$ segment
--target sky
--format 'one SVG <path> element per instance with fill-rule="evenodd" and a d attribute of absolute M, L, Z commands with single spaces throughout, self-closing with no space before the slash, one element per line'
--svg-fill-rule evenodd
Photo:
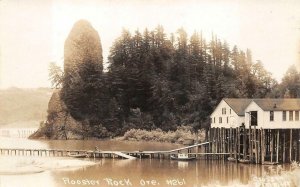
<path fill-rule="evenodd" d="M 63 0 L 0 0 L 0 88 L 17 87 L 30 88 L 51 86 L 48 76 L 49 62 L 55 62 L 63 67 L 63 52 L 64 42 L 74 23 L 82 18 L 88 20 L 100 35 L 103 49 L 104 62 L 107 62 L 107 56 L 114 40 L 120 35 L 123 27 L 133 32 L 137 29 L 143 31 L 146 27 L 151 30 L 159 24 L 163 25 L 166 33 L 176 32 L 178 28 L 183 27 L 190 36 L 195 31 L 202 32 L 206 38 L 210 40 L 212 32 L 222 40 L 226 40 L 231 46 L 236 45 L 242 50 L 251 49 L 254 61 L 261 60 L 267 70 L 271 72 L 279 82 L 290 65 L 295 64 L 300 68 L 300 0 L 294 0 L 165 0 Z"/>

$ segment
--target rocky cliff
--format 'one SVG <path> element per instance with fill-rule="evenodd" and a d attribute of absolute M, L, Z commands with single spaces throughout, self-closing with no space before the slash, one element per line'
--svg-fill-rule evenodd
<path fill-rule="evenodd" d="M 47 121 L 44 121 L 46 122 L 40 124 L 40 127 L 37 132 L 30 136 L 30 138 L 35 138 L 56 139 L 81 139 L 83 138 L 82 133 L 83 126 L 82 122 L 77 121 L 70 115 L 66 106 L 62 100 L 61 99 L 60 94 L 60 90 L 58 89 L 53 91 L 53 93 L 48 105 L 48 111 Z"/>
<path fill-rule="evenodd" d="M 64 49 L 64 70 L 65 74 L 74 74 L 78 73 L 82 65 L 86 63 L 92 63 L 99 64 L 99 69 L 100 67 L 102 71 L 102 61 L 103 63 L 102 50 L 101 41 L 98 33 L 87 20 L 81 20 L 76 22 L 70 32 L 65 42 Z"/>
<path fill-rule="evenodd" d="M 98 33 L 88 21 L 82 20 L 76 22 L 73 27 L 65 42 L 64 51 L 64 76 L 63 78 L 62 89 L 54 91 L 48 105 L 48 113 L 47 120 L 43 123 L 41 125 L 38 131 L 31 136 L 31 138 L 69 139 L 81 139 L 84 137 L 88 137 L 91 132 L 88 121 L 91 110 L 84 110 L 93 100 L 93 95 L 89 95 L 91 89 L 89 85 L 93 85 L 94 81 L 99 79 L 92 79 L 101 76 L 103 67 L 102 47 Z"/>

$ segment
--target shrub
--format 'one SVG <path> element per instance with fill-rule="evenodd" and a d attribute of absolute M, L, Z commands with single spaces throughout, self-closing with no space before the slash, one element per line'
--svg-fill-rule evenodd
<path fill-rule="evenodd" d="M 123 137 L 124 140 L 146 141 L 168 142 L 173 143 L 181 143 L 186 139 L 194 139 L 195 135 L 195 134 L 192 133 L 192 128 L 187 126 L 179 126 L 176 131 L 171 131 L 165 132 L 158 128 L 158 129 L 153 130 L 149 131 L 142 129 L 131 129 L 125 132 L 124 136 Z"/>

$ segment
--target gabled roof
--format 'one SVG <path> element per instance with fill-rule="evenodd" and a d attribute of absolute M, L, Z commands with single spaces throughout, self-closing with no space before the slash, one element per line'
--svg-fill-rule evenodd
<path fill-rule="evenodd" d="M 289 98 L 273 99 L 269 98 L 261 99 L 257 99 L 237 98 L 224 98 L 223 100 L 229 105 L 236 114 L 240 116 L 244 116 L 245 114 L 245 110 L 247 107 L 252 101 L 256 103 L 262 110 L 267 111 L 292 111 L 299 110 L 300 112 L 300 98 L 291 99 Z"/>
<path fill-rule="evenodd" d="M 253 100 L 262 110 L 267 111 L 277 111 L 300 110 L 300 98 L 296 99 L 285 98 L 283 99 L 271 99 L 267 98 L 269 99 L 253 99 Z"/>
<path fill-rule="evenodd" d="M 224 98 L 223 100 L 229 105 L 236 114 L 240 116 L 244 116 L 245 114 L 245 110 L 247 106 L 251 103 L 252 99 L 238 98 Z"/>

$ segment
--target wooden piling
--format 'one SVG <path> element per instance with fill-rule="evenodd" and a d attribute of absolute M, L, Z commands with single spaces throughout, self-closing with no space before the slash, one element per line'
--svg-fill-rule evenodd
<path fill-rule="evenodd" d="M 233 138 L 232 131 L 232 126 L 229 130 L 229 135 L 228 144 L 228 148 L 230 155 L 231 158 L 233 153 L 232 146 L 232 142 Z"/>
<path fill-rule="evenodd" d="M 298 161 L 300 161 L 300 141 L 299 143 L 300 139 L 300 129 L 298 129 L 298 135 L 297 142 L 298 156 Z"/>
<path fill-rule="evenodd" d="M 261 127 L 261 163 L 263 164 L 264 163 L 265 153 L 265 140 L 264 136 L 265 134 L 263 129 Z"/>
<path fill-rule="evenodd" d="M 216 153 L 220 152 L 219 151 L 219 149 L 220 145 L 219 147 L 220 141 L 220 132 L 219 134 L 220 130 L 219 132 L 220 128 L 216 128 L 217 132 L 216 135 L 217 141 L 215 154 Z M 220 155 L 216 155 L 218 159 L 219 156 Z"/>
<path fill-rule="evenodd" d="M 279 161 L 279 143 L 280 139 L 279 135 L 280 135 L 279 131 L 281 130 L 277 129 L 277 135 L 276 139 L 277 137 L 276 145 L 277 143 L 276 148 L 276 163 L 280 162 Z"/>
<path fill-rule="evenodd" d="M 244 128 L 243 132 L 242 136 L 243 134 L 243 158 L 246 159 L 247 159 L 246 147 L 247 145 L 246 139 L 247 131 L 246 133 L 246 128 Z"/>
<path fill-rule="evenodd" d="M 271 157 L 271 162 L 273 162 L 273 153 L 274 141 L 273 143 L 274 139 L 274 137 L 273 139 L 274 135 L 272 130 L 270 130 L 271 136 L 271 141 L 270 139 L 271 143 L 270 147 Z"/>
<path fill-rule="evenodd" d="M 217 128 L 214 128 L 213 131 L 213 151 L 211 152 L 216 153 L 217 137 L 216 139 Z"/>
<path fill-rule="evenodd" d="M 258 161 L 258 150 L 257 141 L 256 130 L 256 126 L 254 126 L 254 142 L 255 156 L 255 162 L 257 165 Z"/>
<path fill-rule="evenodd" d="M 249 158 L 252 162 L 253 158 L 252 160 L 253 152 L 253 146 L 252 133 L 253 135 L 251 125 L 249 125 L 249 150 L 250 156 Z"/>
<path fill-rule="evenodd" d="M 285 154 L 286 140 L 286 133 L 284 129 L 283 131 L 283 153 L 282 151 L 283 155 L 283 160 L 282 158 L 283 162 L 283 163 L 287 160 L 285 158 Z"/>
<path fill-rule="evenodd" d="M 237 153 L 237 159 L 240 159 L 240 129 L 238 126 L 237 131 L 237 146 L 238 144 Z"/>
<path fill-rule="evenodd" d="M 220 153 L 226 153 L 225 152 L 225 144 L 227 140 L 226 134 L 225 130 L 227 129 L 223 128 L 222 131 L 222 152 Z M 221 158 L 222 156 L 222 159 L 226 159 L 225 158 L 224 154 L 222 154 Z"/>
<path fill-rule="evenodd" d="M 290 129 L 290 139 L 289 137 L 290 142 L 289 147 L 289 161 L 291 164 L 292 160 L 292 141 L 293 143 L 292 139 L 293 135 L 292 134 L 292 129 Z"/>

